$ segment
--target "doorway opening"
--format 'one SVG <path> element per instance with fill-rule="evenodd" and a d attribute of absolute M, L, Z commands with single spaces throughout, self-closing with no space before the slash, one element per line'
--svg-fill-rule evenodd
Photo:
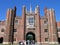
<path fill-rule="evenodd" d="M 26 35 L 26 44 L 35 44 L 35 34 L 31 32 L 28 32 Z"/>
<path fill-rule="evenodd" d="M 58 42 L 60 45 L 60 38 L 58 38 Z"/>
<path fill-rule="evenodd" d="M 0 38 L 0 43 L 3 43 L 3 37 Z"/>
<path fill-rule="evenodd" d="M 31 32 L 28 32 L 26 35 L 26 40 L 31 40 L 29 41 L 34 40 L 35 42 L 35 34 Z"/>

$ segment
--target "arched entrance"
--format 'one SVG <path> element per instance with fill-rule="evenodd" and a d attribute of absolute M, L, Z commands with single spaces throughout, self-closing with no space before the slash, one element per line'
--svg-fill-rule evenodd
<path fill-rule="evenodd" d="M 0 38 L 0 43 L 3 43 L 3 37 Z"/>
<path fill-rule="evenodd" d="M 60 38 L 58 38 L 58 42 L 60 45 Z"/>
<path fill-rule="evenodd" d="M 31 32 L 28 32 L 26 35 L 26 41 L 29 40 L 31 41 L 32 40 L 36 41 L 35 40 L 35 34 Z"/>

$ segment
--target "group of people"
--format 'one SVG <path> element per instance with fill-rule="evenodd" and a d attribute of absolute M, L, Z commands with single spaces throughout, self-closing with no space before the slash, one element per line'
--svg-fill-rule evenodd
<path fill-rule="evenodd" d="M 34 45 L 35 43 L 35 41 L 33 40 L 29 40 L 25 41 L 21 41 L 20 40 L 19 45 Z"/>

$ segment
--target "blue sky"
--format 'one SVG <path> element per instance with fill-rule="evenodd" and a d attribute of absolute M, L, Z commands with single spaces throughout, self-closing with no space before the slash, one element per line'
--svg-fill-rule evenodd
<path fill-rule="evenodd" d="M 55 10 L 56 20 L 56 21 L 60 21 L 60 0 L 0 0 L 0 20 L 5 20 L 6 18 L 6 12 L 8 8 L 14 8 L 15 5 L 17 8 L 17 15 L 21 16 L 22 14 L 22 6 L 25 5 L 28 11 L 30 7 L 30 3 L 32 7 L 33 12 L 35 8 L 38 4 L 40 8 L 40 15 L 43 16 L 44 14 L 44 7 L 47 7 L 49 10 L 49 8 L 53 8 Z"/>

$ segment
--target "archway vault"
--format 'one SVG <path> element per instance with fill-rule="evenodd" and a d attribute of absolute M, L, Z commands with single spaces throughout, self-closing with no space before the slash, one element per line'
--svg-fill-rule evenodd
<path fill-rule="evenodd" d="M 28 32 L 26 35 L 26 40 L 35 40 L 35 34 L 32 32 Z"/>

